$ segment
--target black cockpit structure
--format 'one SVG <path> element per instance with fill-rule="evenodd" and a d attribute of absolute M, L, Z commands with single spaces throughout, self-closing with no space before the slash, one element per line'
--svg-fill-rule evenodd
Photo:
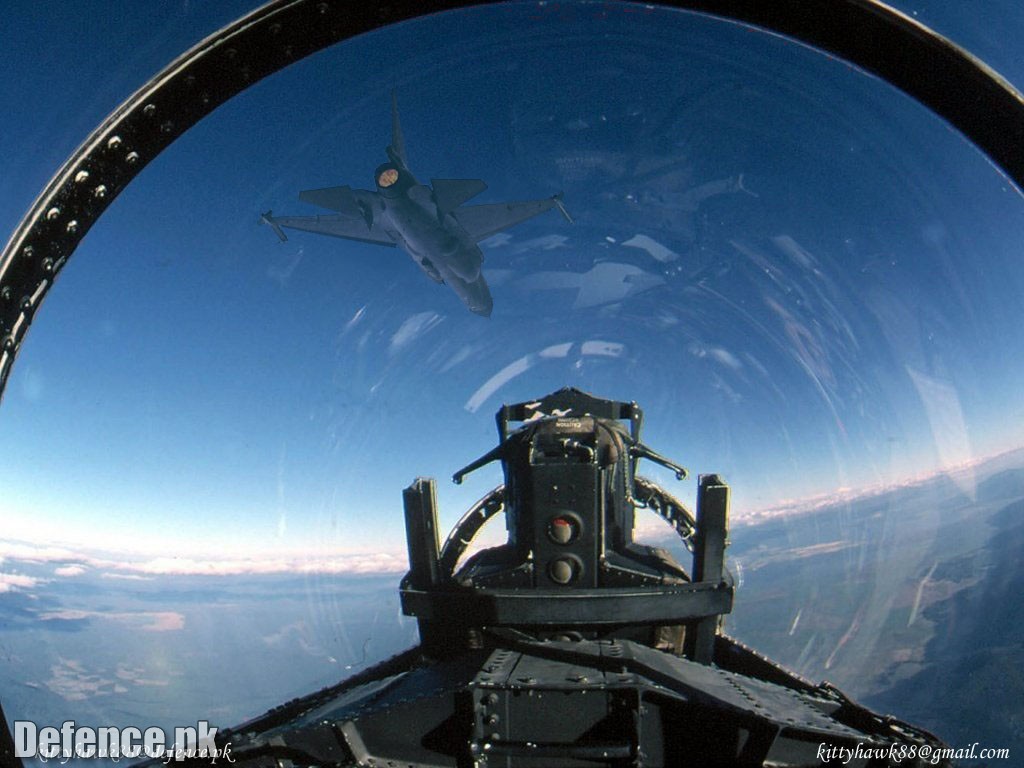
<path fill-rule="evenodd" d="M 637 404 L 601 399 L 575 389 L 563 389 L 534 401 L 504 406 L 497 412 L 498 446 L 455 474 L 454 481 L 495 460 L 503 465 L 504 482 L 471 507 L 440 545 L 434 480 L 419 477 L 404 492 L 410 569 L 399 586 L 404 613 L 417 617 L 422 643 L 333 687 L 293 701 L 217 737 L 219 747 L 230 744 L 233 761 L 263 766 L 355 766 L 429 768 L 539 768 L 589 766 L 820 766 L 820 744 L 862 752 L 851 766 L 931 765 L 908 757 L 908 745 L 918 745 L 914 754 L 934 755 L 944 746 L 930 733 L 861 707 L 828 683 L 813 684 L 758 654 L 722 632 L 722 617 L 731 611 L 735 587 L 727 569 L 729 486 L 716 474 L 699 476 L 695 515 L 663 488 L 636 473 L 642 460 L 658 463 L 683 478 L 687 471 L 640 442 L 643 414 Z M 634 541 L 634 516 L 644 506 L 665 519 L 693 555 L 689 571 L 665 550 Z M 472 541 L 486 522 L 502 512 L 506 518 L 507 542 L 469 554 Z"/>
<path fill-rule="evenodd" d="M 481 629 L 510 628 L 542 640 L 557 637 L 626 637 L 673 649 L 696 661 L 710 662 L 715 627 L 732 606 L 733 585 L 724 564 L 729 488 L 715 475 L 700 477 L 696 521 L 686 507 L 659 486 L 635 474 L 641 458 L 669 467 L 681 480 L 688 472 L 640 443 L 643 413 L 637 404 L 598 399 L 579 390 L 563 389 L 535 402 L 504 406 L 497 413 L 499 446 L 455 474 L 454 481 L 494 460 L 502 463 L 506 483 L 490 492 L 460 520 L 442 548 L 437 547 L 434 482 L 420 478 L 404 492 L 411 571 L 400 588 L 405 611 L 418 617 L 423 641 L 430 648 L 451 649 L 472 641 Z M 633 538 L 635 510 L 645 506 L 666 520 L 693 553 L 693 577 L 663 549 L 637 544 Z M 480 551 L 456 570 L 457 563 L 484 523 L 504 510 L 509 539 L 504 545 Z M 510 433 L 509 425 L 516 421 L 523 425 Z"/>

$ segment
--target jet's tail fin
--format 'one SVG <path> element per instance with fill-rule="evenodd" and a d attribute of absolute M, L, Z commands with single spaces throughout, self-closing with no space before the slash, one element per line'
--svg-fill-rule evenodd
<path fill-rule="evenodd" d="M 271 209 L 260 215 L 260 223 L 269 225 L 273 229 L 275 233 L 282 242 L 286 242 L 287 238 L 281 227 L 273 218 Z"/>
<path fill-rule="evenodd" d="M 408 169 L 408 165 L 405 150 L 404 140 L 399 119 L 397 103 L 397 94 L 395 90 L 391 91 L 391 99 L 392 135 L 391 143 L 387 149 L 387 153 L 392 162 L 396 163 L 404 168 Z"/>

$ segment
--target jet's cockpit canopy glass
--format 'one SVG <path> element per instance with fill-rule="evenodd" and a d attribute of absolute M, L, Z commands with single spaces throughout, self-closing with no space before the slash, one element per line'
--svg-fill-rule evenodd
<path fill-rule="evenodd" d="M 0 408 L 0 700 L 8 717 L 56 725 L 233 725 L 416 643 L 416 624 L 400 613 L 396 586 L 406 567 L 401 491 L 418 475 L 437 477 L 441 535 L 503 478 L 496 463 L 452 486 L 444 478 L 495 446 L 494 411 L 569 386 L 644 408 L 644 443 L 693 470 L 692 480 L 642 459 L 638 471 L 691 505 L 699 474 L 720 473 L 732 486 L 730 558 L 739 591 L 724 631 L 813 680 L 828 678 L 856 699 L 929 728 L 951 742 L 1017 743 L 986 685 L 1010 686 L 1002 701 L 1024 701 L 1005 667 L 1020 663 L 1021 616 L 1011 612 L 1024 560 L 1011 507 L 1024 493 L 1022 362 L 1024 358 L 1024 205 L 1018 190 L 972 145 L 917 102 L 838 58 L 743 24 L 644 4 L 501 3 L 432 15 L 357 37 L 287 67 L 224 104 L 151 162 L 87 234 L 26 334 Z M 149 3 L 88 20 L 107 42 L 102 64 L 52 41 L 82 42 L 76 14 L 11 13 L 10 38 L 41 43 L 9 47 L 0 215 L 8 233 L 59 163 L 103 116 L 175 55 L 227 21 L 226 9 Z M 676 537 L 654 513 L 638 510 L 636 540 L 667 545 Z M 404 189 L 386 151 L 397 135 L 420 188 Z M 459 298 L 482 276 L 494 305 L 488 318 Z M 65 57 L 60 93 L 42 79 L 43 53 Z M 335 231 L 289 229 L 297 217 L 318 217 Z M 493 547 L 507 536 L 498 514 L 480 544 Z M 381 189 L 431 207 L 396 209 Z M 993 35 L 1024 28 L 1010 10 Z M 152 119 L 174 122 L 166 104 L 155 102 Z M 572 537 L 572 516 L 551 535 Z M 392 91 L 402 133 L 392 133 Z M 939 20 L 957 30 L 958 10 Z M 1022 69 L 1001 73 L 1020 85 Z"/>

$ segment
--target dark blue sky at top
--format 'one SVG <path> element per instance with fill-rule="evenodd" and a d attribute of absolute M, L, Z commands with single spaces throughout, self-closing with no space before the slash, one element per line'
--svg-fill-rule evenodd
<path fill-rule="evenodd" d="M 815 493 L 890 482 L 1020 444 L 1021 393 L 1022 200 L 978 152 L 912 101 L 847 66 L 794 44 L 731 24 L 675 13 L 596 12 L 564 5 L 548 11 L 494 9 L 406 24 L 326 51 L 262 82 L 203 121 L 151 164 L 94 228 L 60 277 L 28 335 L 0 410 L 2 511 L 18 521 L 49 519 L 73 537 L 122 537 L 277 549 L 401 547 L 400 489 L 419 474 L 438 476 L 446 523 L 500 478 L 494 470 L 457 490 L 445 478 L 491 446 L 495 408 L 567 385 L 638 402 L 648 411 L 648 443 L 699 472 L 722 471 L 735 486 L 737 512 Z M 5 67 L 0 128 L 7 149 L 0 181 L 0 227 L 7 233 L 64 158 L 111 109 L 175 55 L 246 9 L 244 2 L 61 4 L 61 11 L 16 3 L 0 36 Z M 368 188 L 389 136 L 388 92 L 397 89 L 410 163 L 419 177 L 482 177 L 490 186 L 478 202 L 543 197 L 562 190 L 575 225 L 549 212 L 484 245 L 495 310 L 490 321 L 469 315 L 450 292 L 431 283 L 402 252 L 295 233 L 283 246 L 256 221 L 261 210 L 309 215 L 298 190 L 342 184 Z M 1024 82 L 1020 57 L 952 3 L 904 7 L 986 55 L 1013 81 Z"/>

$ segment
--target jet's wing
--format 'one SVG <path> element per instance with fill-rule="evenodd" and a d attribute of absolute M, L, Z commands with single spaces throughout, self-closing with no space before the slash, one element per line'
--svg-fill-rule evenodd
<path fill-rule="evenodd" d="M 269 212 L 261 217 L 261 221 L 273 227 L 279 236 L 283 235 L 279 228 L 296 229 L 341 238 L 394 247 L 396 243 L 387 233 L 377 226 L 368 226 L 364 218 L 354 218 L 338 214 L 310 216 L 272 216 Z"/>
<path fill-rule="evenodd" d="M 470 199 L 487 189 L 486 183 L 479 179 L 431 179 L 431 186 L 439 213 L 443 215 L 451 212 Z"/>
<path fill-rule="evenodd" d="M 512 226 L 553 208 L 558 208 L 568 221 L 572 221 L 561 202 L 559 194 L 548 199 L 461 207 L 450 213 L 468 234 L 477 242 Z"/>
<path fill-rule="evenodd" d="M 334 187 L 300 191 L 299 200 L 324 208 L 335 211 L 352 218 L 362 216 L 357 196 L 349 186 Z"/>

